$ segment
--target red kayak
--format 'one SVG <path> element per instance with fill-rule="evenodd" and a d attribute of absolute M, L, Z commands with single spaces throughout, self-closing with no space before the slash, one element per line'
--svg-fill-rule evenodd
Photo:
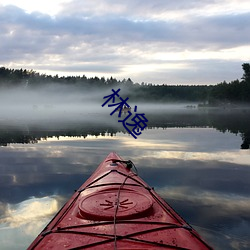
<path fill-rule="evenodd" d="M 199 249 L 212 249 L 188 223 L 182 218 L 149 186 L 132 170 L 134 166 L 131 161 L 125 161 L 115 153 L 110 153 L 93 174 L 76 192 L 32 243 L 28 249 L 104 249 L 121 249 L 125 250 L 140 249 L 190 249 L 194 250 Z"/>

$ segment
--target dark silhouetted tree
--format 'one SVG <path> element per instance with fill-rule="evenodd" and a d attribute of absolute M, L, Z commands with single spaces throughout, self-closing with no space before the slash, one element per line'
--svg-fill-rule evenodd
<path fill-rule="evenodd" d="M 243 77 L 242 76 L 243 81 L 248 82 L 250 81 L 250 64 L 249 63 L 245 63 L 241 65 L 243 66 L 242 67 L 244 72 Z"/>

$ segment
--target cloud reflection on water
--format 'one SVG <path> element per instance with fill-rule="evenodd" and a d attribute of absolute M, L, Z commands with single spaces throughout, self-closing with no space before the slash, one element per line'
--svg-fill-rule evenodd
<path fill-rule="evenodd" d="M 23 201 L 17 204 L 5 204 L 5 208 L 4 213 L 0 218 L 0 240 L 2 249 L 23 249 L 26 244 L 27 247 L 30 243 L 45 226 L 48 222 L 60 208 L 62 204 L 61 205 L 62 198 L 54 196 L 38 198 L 33 197 Z"/>
<path fill-rule="evenodd" d="M 23 145 L 13 144 L 6 148 L 2 148 L 0 152 L 1 160 L 0 165 L 2 182 L 0 184 L 1 191 L 0 198 L 2 200 L 1 209 L 4 213 L 0 222 L 5 227 L 8 222 L 8 229 L 2 228 L 1 235 L 8 237 L 15 232 L 19 237 L 23 232 L 21 221 L 39 202 L 48 200 L 53 209 L 53 198 L 55 194 L 68 198 L 74 189 L 78 188 L 90 175 L 109 152 L 115 150 L 125 159 L 131 159 L 137 167 L 140 175 L 149 185 L 154 186 L 159 193 L 189 222 L 199 227 L 204 227 L 227 235 L 232 238 L 226 241 L 223 237 L 216 242 L 216 237 L 205 231 L 206 237 L 219 246 L 225 245 L 224 249 L 238 249 L 231 246 L 242 245 L 248 235 L 249 231 L 241 232 L 250 226 L 250 219 L 248 214 L 250 210 L 249 189 L 250 170 L 249 166 L 250 158 L 248 151 L 236 150 L 234 145 L 238 144 L 240 138 L 229 133 L 221 133 L 213 129 L 205 128 L 200 129 L 196 128 L 188 129 L 176 128 L 174 129 L 148 129 L 136 140 L 126 134 L 118 133 L 114 136 L 104 136 L 80 138 L 53 138 L 34 144 Z M 40 224 L 36 221 L 39 217 L 42 224 L 45 220 L 41 212 L 37 217 L 28 218 L 33 221 L 34 232 L 41 232 Z M 10 228 L 14 219 L 19 220 L 19 227 Z M 36 197 L 33 201 L 38 203 L 34 203 L 28 198 L 32 195 Z M 244 239 L 235 240 L 237 234 Z M 25 233 L 24 238 L 32 240 Z M 48 215 L 46 223 L 51 219 L 50 215 Z"/>
<path fill-rule="evenodd" d="M 57 199 L 54 197 L 50 197 L 36 198 L 34 197 L 17 204 L 8 204 L 5 210 L 5 215 L 1 220 L 0 218 L 0 223 L 4 223 L 6 225 L 13 228 L 21 226 L 24 224 L 34 224 L 37 219 L 38 222 L 42 220 L 42 218 L 50 216 L 57 212 L 59 208 Z M 32 234 L 32 231 L 26 230 L 24 231 L 27 233 Z M 25 229 L 29 229 L 28 227 Z"/>

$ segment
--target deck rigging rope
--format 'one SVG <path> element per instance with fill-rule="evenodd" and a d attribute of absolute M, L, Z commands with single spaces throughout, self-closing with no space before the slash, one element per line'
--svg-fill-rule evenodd
<path fill-rule="evenodd" d="M 120 197 L 121 191 L 126 182 L 128 178 L 138 174 L 137 168 L 135 167 L 134 163 L 130 160 L 126 161 L 116 160 L 113 162 L 117 162 L 124 163 L 126 164 L 126 168 L 130 169 L 131 170 L 133 166 L 136 172 L 136 173 L 132 171 L 128 172 L 128 174 L 126 175 L 124 180 L 119 187 L 117 194 L 117 198 L 115 204 L 116 205 L 115 208 L 113 224 L 114 228 L 114 249 L 117 250 L 117 238 L 116 225 L 117 215 L 119 207 L 120 201 Z"/>

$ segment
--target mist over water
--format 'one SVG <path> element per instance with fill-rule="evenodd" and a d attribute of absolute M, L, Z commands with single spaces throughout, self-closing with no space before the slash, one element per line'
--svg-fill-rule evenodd
<path fill-rule="evenodd" d="M 54 86 L 36 89 L 23 89 L 21 88 L 0 90 L 0 108 L 1 120 L 8 119 L 14 120 L 31 121 L 47 119 L 51 120 L 64 119 L 68 116 L 72 118 L 83 118 L 85 114 L 94 113 L 100 113 L 103 111 L 98 104 L 96 100 L 98 99 L 98 92 L 93 92 L 89 93 L 79 92 L 79 90 L 70 88 L 71 87 L 52 85 Z"/>
<path fill-rule="evenodd" d="M 140 176 L 150 185 L 154 187 L 189 223 L 196 226 L 216 249 L 239 249 L 243 246 L 250 247 L 249 236 L 250 219 L 247 213 L 250 207 L 249 194 L 249 150 L 241 150 L 242 140 L 248 145 L 250 119 L 249 110 L 213 109 L 199 109 L 196 103 L 169 103 L 165 104 L 144 102 L 129 99 L 128 103 L 133 110 L 136 104 L 138 113 L 144 113 L 149 124 L 136 141 L 125 129 L 119 119 L 123 119 L 128 115 L 124 112 L 118 119 L 118 112 L 110 116 L 115 107 L 101 106 L 105 101 L 103 97 L 112 94 L 112 89 L 103 91 L 84 89 L 70 86 L 53 84 L 49 86 L 33 88 L 0 89 L 0 189 L 0 240 L 3 244 L 3 249 L 22 249 L 26 248 L 61 206 L 63 201 L 68 200 L 74 189 L 78 188 L 110 151 L 116 151 L 125 159 L 131 159 L 138 167 Z M 123 99 L 130 96 L 130 92 L 121 88 L 120 95 Z M 15 242 L 10 241 L 15 234 Z M 218 238 L 218 234 L 224 236 Z M 238 244 L 238 248 L 232 245 Z"/>
<path fill-rule="evenodd" d="M 121 121 L 125 119 L 128 113 L 124 112 L 118 117 L 119 112 L 114 113 L 111 117 L 110 113 L 117 107 L 108 107 L 112 100 L 103 107 L 102 104 L 107 100 L 103 97 L 112 94 L 112 89 L 108 90 L 89 89 L 73 86 L 61 84 L 54 84 L 41 87 L 25 87 L 2 89 L 0 91 L 0 133 L 1 145 L 5 145 L 11 142 L 32 141 L 49 136 L 73 135 L 76 136 L 98 135 L 108 133 L 114 134 L 118 132 L 123 132 L 128 134 Z M 241 135 L 243 140 L 242 148 L 249 148 L 250 140 L 250 133 L 249 129 L 250 119 L 250 109 L 228 109 L 222 108 L 216 109 L 198 108 L 198 103 L 150 103 L 146 100 L 137 102 L 133 98 L 127 101 L 131 108 L 132 115 L 129 119 L 134 116 L 134 109 L 137 105 L 137 114 L 144 114 L 148 120 L 146 129 L 161 127 L 161 128 L 178 127 L 211 127 L 223 131 L 229 130 L 230 132 Z M 121 89 L 119 95 L 124 99 L 129 98 L 130 94 L 129 89 Z M 119 103 L 119 98 L 115 98 L 115 103 Z"/>
<path fill-rule="evenodd" d="M 106 100 L 102 98 L 112 93 L 112 89 L 103 91 L 95 90 L 88 90 L 70 86 L 53 84 L 54 85 L 47 85 L 44 87 L 30 88 L 24 87 L 20 88 L 0 89 L 0 124 L 11 124 L 11 126 L 15 126 L 35 124 L 41 126 L 44 124 L 51 125 L 56 123 L 62 126 L 63 124 L 75 122 L 102 123 L 109 124 L 113 124 L 114 126 L 121 127 L 118 123 L 113 121 L 118 117 L 118 112 L 111 117 L 110 114 L 116 107 L 108 107 L 112 102 L 107 103 L 103 108 L 102 105 Z M 177 112 L 190 112 L 186 107 L 190 103 L 159 104 L 144 102 L 137 102 L 128 100 L 127 103 L 131 106 L 131 111 L 133 114 L 135 106 L 137 106 L 137 113 L 144 113 L 146 117 L 148 113 Z M 129 91 L 121 89 L 120 94 L 124 99 L 129 96 Z M 125 113 L 121 115 L 123 119 L 126 115 Z M 119 101 L 118 97 L 115 102 L 116 103 L 120 102 Z"/>

